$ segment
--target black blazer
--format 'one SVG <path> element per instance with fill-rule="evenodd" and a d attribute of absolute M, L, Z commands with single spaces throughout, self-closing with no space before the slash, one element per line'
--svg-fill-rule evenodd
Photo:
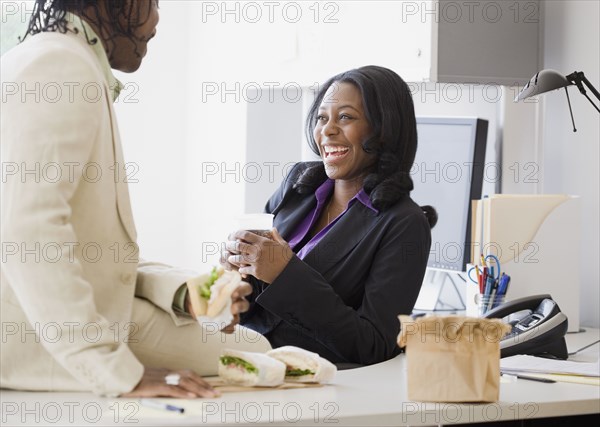
<path fill-rule="evenodd" d="M 407 196 L 388 209 L 377 214 L 357 200 L 303 260 L 294 256 L 280 275 L 269 285 L 254 278 L 250 280 L 255 291 L 249 298 L 252 307 L 241 318 L 242 324 L 265 335 L 274 347 L 285 345 L 295 345 L 317 353 L 335 363 L 373 364 L 392 358 L 399 352 L 396 341 L 399 330 L 398 314 L 411 314 L 417 298 L 425 271 L 431 243 L 430 227 L 422 210 Z M 291 171 L 280 187 L 267 203 L 266 211 L 275 215 L 273 224 L 287 241 L 296 227 L 316 204 L 315 194 L 300 194 L 292 188 L 298 177 L 311 163 L 298 163 Z"/>

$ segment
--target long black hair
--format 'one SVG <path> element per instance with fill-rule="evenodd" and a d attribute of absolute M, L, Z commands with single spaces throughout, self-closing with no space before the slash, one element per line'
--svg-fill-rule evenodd
<path fill-rule="evenodd" d="M 132 44 L 136 47 L 134 30 L 145 22 L 148 17 L 151 4 L 154 1 L 158 4 L 158 0 L 108 0 L 103 1 L 95 0 L 36 0 L 33 9 L 26 33 L 19 41 L 23 41 L 28 35 L 33 35 L 43 32 L 57 31 L 64 34 L 68 31 L 77 31 L 76 29 L 72 30 L 68 26 L 67 12 L 92 21 L 96 24 L 100 32 L 99 36 L 110 44 L 115 38 L 121 36 L 130 40 Z M 143 7 L 135 7 L 135 2 L 148 4 L 148 13 L 144 16 Z M 95 38 L 91 39 L 86 33 L 88 43 L 94 45 L 99 41 Z M 108 18 L 104 19 L 100 8 Z"/>
<path fill-rule="evenodd" d="M 393 71 L 380 66 L 366 66 L 341 73 L 329 79 L 320 89 L 308 113 L 305 129 L 308 142 L 312 151 L 319 155 L 319 150 L 313 134 L 317 123 L 318 110 L 329 87 L 336 82 L 353 84 L 361 93 L 364 111 L 372 132 L 362 145 L 364 151 L 375 155 L 377 159 L 375 166 L 367 173 L 363 185 L 374 207 L 382 211 L 392 206 L 404 196 L 408 196 L 414 187 L 409 173 L 414 161 L 417 148 L 417 128 L 412 96 L 408 86 L 400 76 Z M 302 193 L 313 191 L 326 179 L 325 166 L 321 163 L 315 166 L 307 168 L 295 183 L 296 190 Z M 421 206 L 432 228 L 437 221 L 437 213 L 432 206 Z"/>

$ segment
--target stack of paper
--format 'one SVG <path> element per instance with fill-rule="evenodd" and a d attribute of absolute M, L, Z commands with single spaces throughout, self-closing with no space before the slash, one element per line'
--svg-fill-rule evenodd
<path fill-rule="evenodd" d="M 482 252 L 486 255 L 491 252 L 498 256 L 501 263 L 512 261 L 528 256 L 532 257 L 532 249 L 527 245 L 535 242 L 537 233 L 546 219 L 557 207 L 568 201 L 571 197 L 567 195 L 531 195 L 495 194 L 482 199 L 472 201 L 472 237 L 473 241 L 471 257 L 471 262 L 476 264 Z"/>
<path fill-rule="evenodd" d="M 523 374 L 534 377 L 552 379 L 556 381 L 571 382 L 587 384 L 600 385 L 600 364 L 598 361 L 594 362 L 580 362 L 565 360 L 557 360 L 538 357 L 527 355 L 518 355 L 501 359 L 500 364 L 502 373 L 510 374 L 514 375 Z"/>

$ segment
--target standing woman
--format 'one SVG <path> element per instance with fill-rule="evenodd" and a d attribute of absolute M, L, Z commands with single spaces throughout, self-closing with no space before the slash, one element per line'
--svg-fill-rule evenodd
<path fill-rule="evenodd" d="M 12 172 L 2 176 L 0 208 L 3 261 L 0 267 L 0 309 L 2 324 L 11 327 L 3 336 L 0 353 L 0 388 L 48 391 L 89 391 L 105 396 L 152 397 L 214 397 L 217 393 L 200 375 L 216 375 L 217 361 L 222 347 L 264 351 L 270 348 L 267 341 L 253 332 L 240 337 L 241 328 L 235 328 L 232 335 L 204 334 L 181 297 L 186 282 L 198 273 L 157 263 L 138 262 L 137 234 L 131 209 L 120 136 L 113 104 L 122 86 L 111 71 L 135 72 L 140 66 L 159 22 L 158 0 L 36 0 L 25 39 L 1 58 L 2 97 L 0 124 L 2 164 L 12 165 Z M 232 316 L 248 308 L 243 296 L 252 291 L 250 285 L 241 285 L 232 296 Z"/>
<path fill-rule="evenodd" d="M 436 223 L 436 211 L 429 206 L 419 207 L 409 196 L 413 184 L 409 174 L 417 149 L 416 119 L 411 94 L 407 85 L 396 73 L 383 67 L 368 66 L 338 74 L 327 81 L 318 94 L 308 114 L 307 135 L 311 148 L 323 161 L 300 163 L 294 166 L 278 190 L 267 203 L 266 212 L 274 214 L 273 241 L 242 230 L 232 233 L 223 256 L 223 265 L 251 276 L 253 291 L 250 310 L 242 316 L 242 324 L 265 335 L 273 346 L 294 345 L 316 352 L 333 362 L 344 363 L 373 364 L 389 359 L 397 354 L 396 338 L 399 331 L 397 315 L 410 313 L 416 301 L 425 271 L 431 242 L 430 228 Z"/>

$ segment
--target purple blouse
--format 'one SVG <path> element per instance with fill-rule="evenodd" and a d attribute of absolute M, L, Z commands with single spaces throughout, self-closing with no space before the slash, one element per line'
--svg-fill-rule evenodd
<path fill-rule="evenodd" d="M 307 216 L 302 220 L 292 233 L 289 241 L 290 247 L 294 250 L 297 245 L 304 240 L 307 234 L 315 224 L 322 213 L 328 199 L 333 191 L 334 185 L 334 180 L 328 178 L 324 183 L 319 186 L 315 192 L 317 203 L 316 207 L 312 210 L 308 212 Z M 301 248 L 297 255 L 301 260 L 314 248 L 333 226 L 348 210 L 357 200 L 365 206 L 377 213 L 380 213 L 372 205 L 369 197 L 362 188 L 349 202 L 345 210 Z"/>

